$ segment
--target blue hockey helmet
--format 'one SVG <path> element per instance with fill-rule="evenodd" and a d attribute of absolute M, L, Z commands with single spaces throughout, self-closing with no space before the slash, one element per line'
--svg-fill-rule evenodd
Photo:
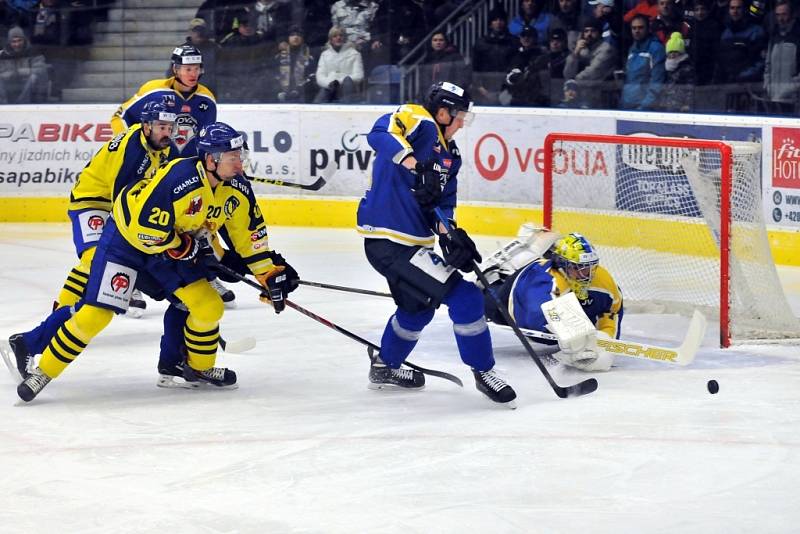
<path fill-rule="evenodd" d="M 205 158 L 205 154 L 211 154 L 215 161 L 218 161 L 221 153 L 232 151 L 239 151 L 246 152 L 246 144 L 243 136 L 232 127 L 225 123 L 219 122 L 214 122 L 203 127 L 198 134 L 197 147 L 198 153 L 201 158 Z M 242 160 L 245 161 L 245 154 L 242 154 Z"/>
<path fill-rule="evenodd" d="M 140 116 L 140 121 L 142 123 L 155 121 L 172 122 L 176 122 L 176 114 L 169 111 L 167 107 L 163 102 L 151 101 L 144 104 Z"/>

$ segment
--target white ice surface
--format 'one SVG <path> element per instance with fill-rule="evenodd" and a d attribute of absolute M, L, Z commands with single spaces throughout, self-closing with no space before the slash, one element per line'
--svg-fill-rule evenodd
<path fill-rule="evenodd" d="M 446 311 L 441 308 L 409 360 L 456 374 L 465 381 L 465 389 L 432 377 L 423 392 L 377 392 L 366 389 L 367 356 L 362 346 L 290 309 L 278 316 L 258 302 L 252 289 L 235 285 L 239 307 L 224 314 L 222 333 L 231 340 L 253 334 L 259 343 L 248 355 L 221 355 L 218 361 L 238 371 L 240 388 L 233 391 L 162 390 L 155 387 L 161 304 L 152 303 L 140 321 L 118 316 L 71 367 L 28 406 L 18 402 L 11 377 L 0 367 L 0 532 L 167 532 L 438 533 L 442 532 L 741 533 L 798 532 L 800 468 L 800 359 L 796 346 L 747 346 L 726 350 L 716 348 L 717 328 L 711 327 L 698 360 L 687 369 L 624 358 L 599 378 L 599 390 L 583 398 L 558 399 L 510 331 L 493 331 L 497 366 L 520 394 L 516 412 L 491 405 L 476 391 L 469 371 L 459 360 Z M 45 316 L 74 258 L 67 225 L 0 224 L 0 336 L 33 327 Z M 360 239 L 350 230 L 272 228 L 272 242 L 307 280 L 385 290 L 385 284 L 364 259 Z M 377 343 L 393 306 L 391 300 L 302 287 L 291 296 L 297 303 Z M 679 339 L 688 320 L 677 316 L 629 315 L 623 324 L 625 335 L 671 344 Z M 800 271 L 780 269 L 795 310 L 800 312 Z M 575 371 L 552 368 L 556 380 L 563 386 L 587 377 Z M 712 378 L 720 381 L 720 394 L 709 395 L 705 383 Z M 498 239 L 479 239 L 483 251 L 493 251 Z"/>

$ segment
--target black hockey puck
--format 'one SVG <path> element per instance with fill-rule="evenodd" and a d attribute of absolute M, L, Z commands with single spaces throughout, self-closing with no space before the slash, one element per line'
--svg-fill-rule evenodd
<path fill-rule="evenodd" d="M 709 392 L 709 393 L 714 394 L 718 393 L 719 389 L 719 385 L 716 380 L 709 380 L 707 384 L 707 388 Z"/>

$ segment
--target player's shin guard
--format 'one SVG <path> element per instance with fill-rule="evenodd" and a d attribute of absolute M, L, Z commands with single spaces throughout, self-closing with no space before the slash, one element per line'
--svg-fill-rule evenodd
<path fill-rule="evenodd" d="M 381 341 L 380 359 L 390 368 L 398 369 L 408 356 L 415 346 L 425 326 L 430 323 L 434 315 L 434 310 L 427 310 L 416 314 L 407 312 L 398 308 L 396 312 L 389 320 L 385 328 Z"/>
<path fill-rule="evenodd" d="M 92 247 L 84 251 L 78 264 L 73 267 L 68 276 L 58 296 L 58 307 L 71 306 L 78 302 L 84 295 L 89 276 L 91 262 L 96 248 Z"/>
<path fill-rule="evenodd" d="M 91 305 L 84 305 L 74 316 L 58 329 L 43 352 L 39 365 L 39 369 L 50 378 L 56 378 L 86 347 L 91 340 L 95 336 L 107 326 L 113 317 L 113 311 Z"/>
<path fill-rule="evenodd" d="M 218 325 L 224 311 L 223 303 L 220 297 L 207 281 L 203 279 L 175 291 L 175 295 L 185 304 L 189 311 L 184 330 L 184 341 L 187 351 L 187 364 L 192 368 L 199 371 L 207 370 L 214 366 L 219 338 L 219 332 Z"/>
<path fill-rule="evenodd" d="M 493 353 L 490 334 L 484 314 L 483 299 L 482 293 L 474 284 L 461 280 L 457 286 L 447 295 L 443 301 L 448 307 L 449 316 L 453 322 L 453 327 L 456 341 L 462 361 L 477 371 L 487 371 L 493 368 L 495 363 Z"/>

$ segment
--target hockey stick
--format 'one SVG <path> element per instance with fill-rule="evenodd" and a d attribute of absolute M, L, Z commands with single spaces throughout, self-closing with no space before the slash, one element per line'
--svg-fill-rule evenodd
<path fill-rule="evenodd" d="M 306 285 L 312 287 L 335 290 L 345 292 L 368 295 L 374 296 L 387 297 L 391 298 L 393 296 L 389 293 L 381 292 L 344 286 L 301 280 L 298 282 L 302 285 Z"/>
<path fill-rule="evenodd" d="M 670 363 L 682 366 L 689 365 L 694 359 L 704 337 L 707 323 L 704 315 L 700 311 L 695 311 L 681 345 L 675 348 L 664 347 L 650 344 L 644 344 L 622 339 L 609 339 L 597 338 L 597 345 L 608 353 L 621 356 Z M 529 329 L 521 328 L 519 329 L 527 338 L 554 341 L 558 341 L 558 337 L 552 333 Z M 512 329 L 508 326 L 492 323 L 503 329 Z"/>
<path fill-rule="evenodd" d="M 287 299 L 286 305 L 328 327 L 366 346 L 369 354 L 371 355 L 375 352 L 380 352 L 380 347 L 357 335 L 302 307 Z M 463 388 L 463 382 L 457 377 L 449 373 L 424 368 L 415 364 L 405 361 L 404 365 L 421 372 L 426 375 L 434 376 L 448 380 L 456 384 Z"/>
<path fill-rule="evenodd" d="M 584 395 L 595 391 L 598 386 L 597 379 L 591 378 L 570 386 L 564 387 L 557 384 L 530 345 L 526 337 L 520 330 L 499 297 L 490 287 L 488 281 L 476 261 L 471 260 L 473 270 L 485 288 L 489 288 L 488 291 L 496 306 L 503 316 L 506 322 L 512 329 L 555 393 L 561 398 Z M 439 221 L 446 230 L 448 239 L 453 240 L 452 227 L 440 208 L 435 207 L 434 212 Z"/>
<path fill-rule="evenodd" d="M 256 340 L 253 336 L 248 336 L 243 338 L 230 341 L 228 341 L 220 337 L 219 346 L 227 353 L 241 353 L 246 352 L 252 349 L 256 346 Z"/>
<path fill-rule="evenodd" d="M 305 190 L 316 191 L 322 188 L 327 183 L 325 178 L 321 177 L 311 184 L 302 184 L 294 182 L 289 182 L 277 179 L 258 177 L 247 177 L 252 182 L 278 186 L 288 187 Z"/>
<path fill-rule="evenodd" d="M 319 316 L 287 299 L 285 301 L 286 305 L 328 327 L 368 347 L 368 351 L 380 351 L 380 347 L 353 333 Z M 448 380 L 463 388 L 463 383 L 458 377 L 446 372 L 428 369 L 406 361 L 405 365 L 424 374 L 441 378 Z M 215 267 L 226 274 L 258 290 L 262 295 L 267 296 L 262 286 L 224 265 L 220 264 Z"/>

